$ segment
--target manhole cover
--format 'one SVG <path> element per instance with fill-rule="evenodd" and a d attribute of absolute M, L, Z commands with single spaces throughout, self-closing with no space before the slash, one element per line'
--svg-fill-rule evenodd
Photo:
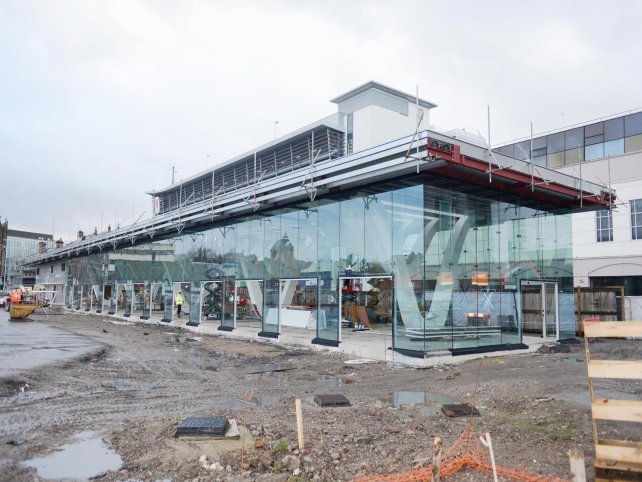
<path fill-rule="evenodd" d="M 444 404 L 441 408 L 442 411 L 446 416 L 451 417 L 480 416 L 478 410 L 474 407 L 468 404 Z"/>
<path fill-rule="evenodd" d="M 350 406 L 350 402 L 344 395 L 338 394 L 326 394 L 322 395 L 316 395 L 314 399 L 315 403 L 322 407 L 329 407 Z"/>
<path fill-rule="evenodd" d="M 228 418 L 223 416 L 218 417 L 189 417 L 180 422 L 176 430 L 176 437 L 188 435 L 210 435 L 223 437 L 229 428 Z"/>

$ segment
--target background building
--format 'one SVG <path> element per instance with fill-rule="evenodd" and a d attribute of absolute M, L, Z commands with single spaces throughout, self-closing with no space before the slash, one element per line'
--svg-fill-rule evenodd
<path fill-rule="evenodd" d="M 554 131 L 495 148 L 497 152 L 526 160 L 531 159 L 534 165 L 548 167 L 577 177 L 584 181 L 590 181 L 609 186 L 617 192 L 617 201 L 607 210 L 572 214 L 574 287 L 593 288 L 623 286 L 625 295 L 624 314 L 627 319 L 639 319 L 642 315 L 642 112 L 631 112 L 624 115 L 613 116 Z M 607 301 L 595 299 L 595 304 Z"/>
<path fill-rule="evenodd" d="M 34 286 L 38 267 L 24 266 L 22 262 L 23 258 L 40 252 L 41 253 L 54 248 L 55 244 L 52 235 L 40 233 L 8 229 L 7 234 L 5 262 L 5 284 L 7 288 L 23 285 L 26 286 Z"/>
<path fill-rule="evenodd" d="M 4 223 L 0 217 L 0 290 L 4 289 L 5 279 L 6 248 L 7 241 L 8 221 L 5 219 Z"/>

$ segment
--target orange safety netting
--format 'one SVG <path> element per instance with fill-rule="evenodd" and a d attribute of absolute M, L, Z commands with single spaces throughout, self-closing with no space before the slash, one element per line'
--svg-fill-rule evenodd
<path fill-rule="evenodd" d="M 444 478 L 456 473 L 465 468 L 483 472 L 492 475 L 493 471 L 489 456 L 479 442 L 478 434 L 474 434 L 470 425 L 459 437 L 452 446 L 445 450 L 442 457 L 440 475 Z M 432 480 L 433 470 L 433 464 L 429 466 L 399 473 L 366 476 L 355 480 L 358 482 L 377 482 L 381 481 L 396 482 L 424 482 Z M 496 466 L 497 475 L 504 479 L 519 482 L 569 482 L 564 479 L 552 476 L 546 476 L 533 472 Z"/>

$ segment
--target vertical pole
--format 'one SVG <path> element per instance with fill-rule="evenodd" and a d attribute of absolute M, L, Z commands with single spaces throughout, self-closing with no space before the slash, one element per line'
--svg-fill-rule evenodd
<path fill-rule="evenodd" d="M 533 161 L 533 124 L 531 120 L 530 127 L 530 150 L 529 159 L 532 164 Z"/>
<path fill-rule="evenodd" d="M 301 399 L 296 397 L 295 401 L 296 417 L 297 424 L 298 446 L 300 451 L 303 451 L 305 447 L 304 444 L 303 426 L 302 411 Z"/>
<path fill-rule="evenodd" d="M 416 109 L 417 129 L 417 133 L 418 135 L 420 129 L 420 125 L 419 120 L 420 120 L 419 109 L 419 87 L 417 83 L 416 88 Z M 417 147 L 416 154 L 418 158 L 419 156 L 419 137 L 417 134 Z M 417 170 L 419 167 L 418 161 L 417 161 Z"/>
<path fill-rule="evenodd" d="M 582 166 L 583 162 L 582 157 L 584 156 L 578 156 L 580 157 L 579 162 L 580 183 L 580 207 L 584 206 L 583 205 L 583 185 Z M 578 143 L 578 153 L 580 149 L 580 146 Z"/>
<path fill-rule="evenodd" d="M 438 437 L 435 437 L 434 441 L 433 460 L 433 466 L 432 477 L 431 482 L 440 482 L 441 459 L 443 446 L 442 440 Z"/>

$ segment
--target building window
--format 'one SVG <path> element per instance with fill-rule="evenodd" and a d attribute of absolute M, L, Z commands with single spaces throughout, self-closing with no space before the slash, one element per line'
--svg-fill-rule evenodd
<path fill-rule="evenodd" d="M 631 225 L 632 235 L 632 239 L 636 240 L 638 239 L 642 239 L 642 199 L 630 200 Z"/>
<path fill-rule="evenodd" d="M 53 273 L 54 268 L 53 263 L 50 268 L 50 273 Z"/>
<path fill-rule="evenodd" d="M 65 263 L 61 263 L 61 272 L 64 272 L 65 270 Z"/>
<path fill-rule="evenodd" d="M 38 276 L 40 274 L 40 270 L 41 269 L 37 268 L 36 273 Z"/>
<path fill-rule="evenodd" d="M 597 242 L 604 242 L 613 241 L 612 216 L 611 210 L 600 210 L 596 212 L 596 226 Z"/>

